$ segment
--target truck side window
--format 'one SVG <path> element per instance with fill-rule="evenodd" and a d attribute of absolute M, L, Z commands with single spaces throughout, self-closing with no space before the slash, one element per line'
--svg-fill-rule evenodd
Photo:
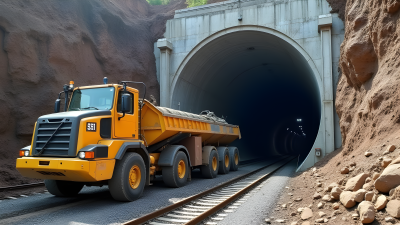
<path fill-rule="evenodd" d="M 121 97 L 124 92 L 122 91 L 120 91 L 118 95 L 117 110 L 117 112 L 122 113 L 121 108 Z M 127 112 L 127 114 L 133 114 L 133 110 L 134 104 L 133 105 L 134 98 L 133 94 L 128 92 L 128 93 L 131 97 L 132 100 L 131 105 L 130 112 Z"/>

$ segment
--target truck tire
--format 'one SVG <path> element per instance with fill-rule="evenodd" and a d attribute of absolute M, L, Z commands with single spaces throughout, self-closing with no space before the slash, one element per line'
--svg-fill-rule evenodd
<path fill-rule="evenodd" d="M 84 185 L 83 183 L 70 181 L 54 180 L 45 180 L 45 185 L 48 191 L 52 194 L 59 197 L 71 197 L 75 196 L 80 192 Z"/>
<path fill-rule="evenodd" d="M 124 155 L 123 159 L 119 161 L 117 160 L 112 178 L 108 182 L 109 189 L 113 198 L 118 201 L 123 201 L 127 202 L 137 200 L 142 194 L 145 186 L 146 180 L 146 169 L 145 164 L 142 158 L 138 153 L 129 152 Z"/>
<path fill-rule="evenodd" d="M 222 152 L 224 153 L 218 156 L 223 158 L 220 158 L 219 169 L 219 174 L 228 174 L 230 170 L 230 161 L 229 152 L 227 148 Z"/>
<path fill-rule="evenodd" d="M 203 165 L 200 167 L 201 173 L 204 178 L 212 179 L 216 177 L 217 177 L 218 171 L 218 167 L 219 163 L 217 151 L 213 150 L 211 151 L 210 152 L 208 165 Z"/>
<path fill-rule="evenodd" d="M 239 156 L 239 152 L 237 148 L 235 147 L 228 147 L 230 155 L 230 170 L 232 171 L 236 171 L 238 170 L 239 160 L 240 159 Z"/>
<path fill-rule="evenodd" d="M 173 165 L 168 167 L 163 167 L 162 170 L 162 174 L 163 180 L 166 185 L 170 187 L 174 187 L 175 188 L 184 186 L 187 182 L 187 178 L 189 173 L 188 161 L 187 157 L 185 153 L 181 151 L 178 151 L 175 155 L 173 163 Z"/>

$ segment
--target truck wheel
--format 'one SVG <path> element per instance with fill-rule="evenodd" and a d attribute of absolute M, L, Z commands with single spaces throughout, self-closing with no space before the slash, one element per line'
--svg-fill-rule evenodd
<path fill-rule="evenodd" d="M 238 170 L 239 160 L 239 152 L 237 148 L 235 147 L 228 147 L 230 156 L 230 170 L 232 171 L 236 171 Z"/>
<path fill-rule="evenodd" d="M 80 192 L 84 185 L 83 183 L 70 181 L 54 180 L 45 180 L 45 185 L 48 191 L 52 194 L 59 197 L 71 197 L 75 196 Z"/>
<path fill-rule="evenodd" d="M 222 152 L 224 153 L 219 156 L 223 158 L 222 159 L 220 158 L 219 170 L 219 174 L 228 174 L 230 169 L 230 160 L 229 153 L 228 149 L 227 149 Z"/>
<path fill-rule="evenodd" d="M 146 178 L 146 169 L 145 164 L 141 156 L 136 153 L 130 152 L 126 153 L 122 160 L 116 162 L 112 178 L 108 182 L 109 189 L 113 198 L 118 201 L 133 201 L 139 198 L 142 194 L 145 186 Z"/>
<path fill-rule="evenodd" d="M 219 163 L 217 151 L 213 150 L 211 151 L 210 152 L 208 165 L 203 165 L 200 167 L 201 173 L 204 178 L 208 178 L 211 179 L 217 177 L 218 171 L 218 165 Z"/>
<path fill-rule="evenodd" d="M 188 173 L 189 175 L 188 160 L 186 154 L 179 150 L 175 156 L 173 163 L 173 166 L 167 167 L 163 167 L 162 170 L 162 174 L 163 180 L 166 185 L 170 187 L 181 187 L 185 185 L 187 181 Z"/>

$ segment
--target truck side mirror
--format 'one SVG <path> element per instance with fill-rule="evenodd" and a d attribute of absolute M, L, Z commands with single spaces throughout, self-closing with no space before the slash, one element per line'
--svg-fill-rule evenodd
<path fill-rule="evenodd" d="M 130 112 L 131 108 L 132 101 L 131 96 L 130 94 L 126 93 L 124 93 L 121 98 L 121 109 L 122 113 L 125 113 Z"/>
<path fill-rule="evenodd" d="M 61 99 L 57 99 L 55 102 L 54 112 L 56 113 L 60 112 Z"/>

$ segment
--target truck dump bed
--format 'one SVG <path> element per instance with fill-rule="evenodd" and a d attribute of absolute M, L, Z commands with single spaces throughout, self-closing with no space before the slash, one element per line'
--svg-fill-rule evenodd
<path fill-rule="evenodd" d="M 141 122 L 142 130 L 142 135 L 144 136 L 145 144 L 148 146 L 155 144 L 167 138 L 174 136 L 180 132 L 185 133 L 189 133 L 193 136 L 201 136 L 203 144 L 216 146 L 223 145 L 227 145 L 239 137 L 240 140 L 240 131 L 238 126 L 226 123 L 225 120 L 215 117 L 190 113 L 185 112 L 168 108 L 155 106 L 146 100 L 142 110 L 142 118 Z"/>

